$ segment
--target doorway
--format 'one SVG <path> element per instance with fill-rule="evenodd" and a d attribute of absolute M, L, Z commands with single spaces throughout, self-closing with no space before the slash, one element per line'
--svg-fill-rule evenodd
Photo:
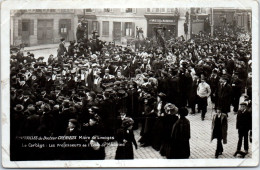
<path fill-rule="evenodd" d="M 121 41 L 121 22 L 113 22 L 113 37 L 114 41 Z"/>
<path fill-rule="evenodd" d="M 38 27 L 37 31 L 38 29 L 37 35 L 38 43 L 41 44 L 48 44 L 53 43 L 53 20 L 51 19 L 49 20 L 38 20 Z"/>

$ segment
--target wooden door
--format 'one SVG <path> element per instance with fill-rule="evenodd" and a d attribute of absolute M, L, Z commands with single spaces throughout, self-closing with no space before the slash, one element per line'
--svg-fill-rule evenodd
<path fill-rule="evenodd" d="M 29 41 L 30 31 L 30 20 L 22 20 L 22 43 L 27 46 L 29 45 Z"/>
<path fill-rule="evenodd" d="M 38 24 L 37 35 L 38 43 L 41 44 L 48 44 L 53 43 L 53 20 L 38 20 Z"/>

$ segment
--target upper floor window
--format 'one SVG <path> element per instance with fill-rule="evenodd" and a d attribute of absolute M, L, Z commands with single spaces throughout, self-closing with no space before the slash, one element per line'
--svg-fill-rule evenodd
<path fill-rule="evenodd" d="M 104 12 L 113 12 L 113 9 L 111 8 L 104 8 Z"/>
<path fill-rule="evenodd" d="M 132 13 L 133 12 L 133 8 L 126 8 L 126 13 Z"/>
<path fill-rule="evenodd" d="M 94 9 L 90 8 L 87 8 L 86 10 L 85 8 L 85 12 L 94 12 Z"/>

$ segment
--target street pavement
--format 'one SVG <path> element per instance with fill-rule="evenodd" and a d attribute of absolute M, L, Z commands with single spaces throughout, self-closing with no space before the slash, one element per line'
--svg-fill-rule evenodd
<path fill-rule="evenodd" d="M 215 138 L 212 142 L 211 139 L 211 129 L 212 119 L 214 112 L 210 100 L 208 100 L 209 105 L 208 106 L 208 111 L 204 121 L 202 121 L 200 113 L 196 113 L 195 115 L 188 115 L 187 118 L 190 122 L 191 134 L 190 145 L 191 159 L 206 159 L 215 158 L 215 153 L 217 142 Z M 233 112 L 230 112 L 228 118 L 228 127 L 227 144 L 223 145 L 223 155 L 220 155 L 218 159 L 228 158 L 237 159 L 239 158 L 239 156 L 235 157 L 233 155 L 236 150 L 238 139 L 238 133 L 236 127 L 236 116 Z M 160 155 L 158 151 L 156 151 L 151 147 L 140 147 L 140 144 L 138 142 L 138 148 L 136 151 L 134 148 L 134 158 L 137 159 L 166 159 Z M 36 47 L 32 47 L 32 53 L 34 53 L 36 59 L 40 56 L 44 56 L 44 61 L 47 61 L 49 55 L 52 54 L 56 57 L 57 53 L 58 43 L 50 46 L 50 48 L 41 48 L 46 46 Z M 116 142 L 113 142 L 111 145 L 106 147 L 106 159 L 114 159 L 116 151 Z M 134 132 L 136 141 L 140 140 L 140 128 Z M 244 158 L 252 158 L 252 152 L 251 143 L 249 143 L 249 154 Z M 244 100 L 241 96 L 240 102 Z M 25 51 L 31 48 L 25 48 Z M 243 144 L 241 149 L 243 152 Z M 231 111 L 234 109 L 231 106 Z"/>
<path fill-rule="evenodd" d="M 190 159 L 215 159 L 215 152 L 217 144 L 217 140 L 215 139 L 211 142 L 211 129 L 213 114 L 216 113 L 212 110 L 212 106 L 209 99 L 208 113 L 206 113 L 205 120 L 202 122 L 200 113 L 197 113 L 194 115 L 189 114 L 186 118 L 190 121 L 191 134 L 190 143 Z M 222 155 L 219 155 L 218 159 L 223 159 L 227 158 L 232 159 L 242 159 L 238 154 L 236 158 L 233 156 L 236 150 L 238 139 L 238 133 L 236 127 L 236 115 L 233 111 L 228 114 L 228 127 L 227 144 L 224 144 L 223 147 L 224 150 Z M 147 147 L 140 147 L 140 143 L 138 143 L 138 148 L 136 151 L 134 148 L 134 159 L 166 159 L 165 157 L 161 156 L 159 152 L 153 149 L 151 146 Z M 107 146 L 106 149 L 106 159 L 115 159 L 116 148 L 115 146 Z M 134 131 L 136 141 L 140 140 L 140 127 L 138 130 Z M 252 151 L 251 144 L 249 141 L 249 153 L 244 158 L 252 158 Z M 242 145 L 241 151 L 244 151 L 243 143 Z M 243 101 L 243 97 L 241 97 L 240 101 Z M 113 145 L 117 144 L 114 141 Z M 233 109 L 231 106 L 231 110 Z"/>

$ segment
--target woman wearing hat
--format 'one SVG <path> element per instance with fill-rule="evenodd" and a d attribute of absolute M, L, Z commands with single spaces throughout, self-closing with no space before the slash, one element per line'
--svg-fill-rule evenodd
<path fill-rule="evenodd" d="M 143 110 L 142 115 L 143 119 L 141 133 L 140 132 L 141 137 L 139 140 L 140 143 L 142 147 L 148 146 L 152 144 L 152 140 L 153 134 L 152 135 L 153 129 L 153 128 L 155 121 L 156 115 L 154 111 L 152 113 L 152 111 L 154 107 L 154 101 L 150 94 L 145 94 L 143 97 L 143 102 L 144 102 L 143 106 Z"/>
<path fill-rule="evenodd" d="M 163 123 L 163 127 L 162 134 L 163 132 L 162 139 L 162 144 L 160 150 L 160 154 L 163 156 L 170 157 L 171 141 L 171 136 L 172 128 L 175 123 L 178 119 L 177 112 L 178 114 L 178 109 L 174 104 L 168 103 L 164 106 L 165 114 Z"/>
<path fill-rule="evenodd" d="M 160 92 L 157 96 L 157 103 L 156 101 L 154 112 L 155 112 L 157 117 L 156 118 L 153 130 L 152 134 L 153 132 L 152 146 L 155 150 L 159 151 L 161 146 L 161 140 L 163 135 L 164 121 L 164 117 L 165 115 L 164 110 L 166 95 L 164 93 Z"/>
<path fill-rule="evenodd" d="M 82 131 L 84 135 L 85 135 L 91 138 L 90 145 L 92 147 L 86 148 L 87 159 L 96 160 L 104 159 L 105 157 L 105 149 L 103 145 L 101 144 L 105 141 L 101 139 L 99 139 L 99 136 L 104 136 L 105 134 L 104 126 L 101 117 L 97 114 L 95 113 L 91 115 L 90 116 L 88 123 L 83 123 Z"/>
<path fill-rule="evenodd" d="M 117 147 L 115 159 L 134 159 L 133 145 L 134 143 L 136 150 L 137 148 L 137 144 L 132 130 L 134 122 L 132 118 L 126 117 L 123 121 L 120 129 L 117 130 L 117 133 L 116 138 L 118 143 L 118 147 Z"/>
<path fill-rule="evenodd" d="M 166 158 L 175 159 L 188 159 L 190 155 L 190 146 L 189 142 L 190 136 L 190 124 L 189 120 L 185 118 L 188 114 L 188 110 L 184 107 L 179 109 L 178 113 L 180 116 L 179 120 L 177 120 L 172 129 L 171 136 L 172 146 L 170 150 L 170 155 Z"/>

